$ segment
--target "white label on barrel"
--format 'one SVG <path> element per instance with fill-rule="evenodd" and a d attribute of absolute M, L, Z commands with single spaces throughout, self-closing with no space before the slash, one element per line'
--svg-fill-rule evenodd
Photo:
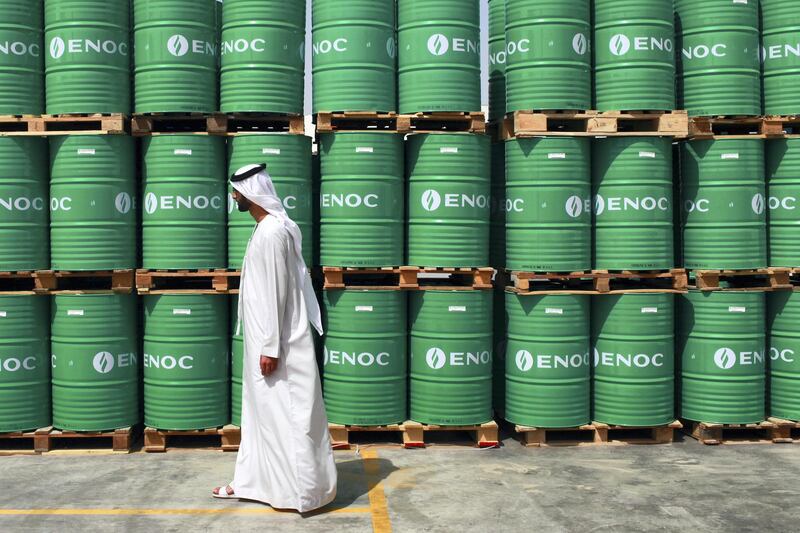
<path fill-rule="evenodd" d="M 657 314 L 658 312 L 658 308 L 656 307 L 645 307 L 641 308 L 641 313 L 650 313 Z"/>
<path fill-rule="evenodd" d="M 561 308 L 546 308 L 545 310 L 545 314 L 563 315 L 563 309 Z"/>
<path fill-rule="evenodd" d="M 732 313 L 746 313 L 746 307 L 736 306 L 729 306 L 729 312 Z"/>
<path fill-rule="evenodd" d="M 190 149 L 175 149 L 174 151 L 174 155 L 184 155 L 191 156 L 192 154 L 192 150 Z"/>
<path fill-rule="evenodd" d="M 280 155 L 281 153 L 281 149 L 277 148 L 263 148 L 262 150 L 262 154 L 265 155 Z"/>
<path fill-rule="evenodd" d="M 466 312 L 468 307 L 464 306 L 449 306 L 449 312 Z"/>
<path fill-rule="evenodd" d="M 548 153 L 548 159 L 552 160 L 555 159 L 566 159 L 566 153 Z"/>
<path fill-rule="evenodd" d="M 173 315 L 184 315 L 186 316 L 191 315 L 191 309 L 180 309 L 177 308 L 173 309 Z"/>
<path fill-rule="evenodd" d="M 373 306 L 356 306 L 355 309 L 356 312 L 372 312 L 373 310 Z"/>
<path fill-rule="evenodd" d="M 459 152 L 459 148 L 457 147 L 441 147 L 440 149 L 440 153 L 445 154 L 458 154 Z"/>
<path fill-rule="evenodd" d="M 80 309 L 76 310 L 68 310 L 67 312 L 67 316 L 84 316 L 84 310 Z"/>
<path fill-rule="evenodd" d="M 739 158 L 739 153 L 724 153 L 720 156 L 722 160 L 738 160 Z"/>
<path fill-rule="evenodd" d="M 371 153 L 375 152 L 373 147 L 356 147 L 355 151 L 357 152 L 355 153 Z"/>
<path fill-rule="evenodd" d="M 733 0 L 733 3 L 736 4 L 742 4 L 746 5 L 748 4 L 748 0 Z"/>
<path fill-rule="evenodd" d="M 0 318 L 6 318 L 7 316 L 7 312 L 5 311 L 0 311 Z"/>
<path fill-rule="evenodd" d="M 78 155 L 94 155 L 96 154 L 96 150 L 94 149 L 78 149 L 77 152 Z"/>
<path fill-rule="evenodd" d="M 639 157 L 642 158 L 648 158 L 655 159 L 656 157 L 656 153 L 654 152 L 644 151 L 640 151 L 639 153 Z"/>

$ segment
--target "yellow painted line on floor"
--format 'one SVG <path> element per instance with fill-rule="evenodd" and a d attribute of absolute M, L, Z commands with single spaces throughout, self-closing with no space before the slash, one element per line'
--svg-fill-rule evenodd
<path fill-rule="evenodd" d="M 221 508 L 217 509 L 0 509 L 0 516 L 135 516 L 158 515 L 251 515 L 296 514 L 288 511 L 281 511 L 270 508 Z M 321 512 L 320 514 L 368 514 L 372 512 L 371 507 L 351 507 L 349 508 L 339 508 Z"/>
<path fill-rule="evenodd" d="M 372 515 L 373 533 L 391 533 L 392 529 L 388 510 L 387 501 L 381 481 L 380 472 L 380 466 L 378 460 L 378 453 L 374 450 L 370 449 L 361 451 L 362 458 L 364 463 L 364 469 L 367 476 L 369 489 L 368 494 Z"/>

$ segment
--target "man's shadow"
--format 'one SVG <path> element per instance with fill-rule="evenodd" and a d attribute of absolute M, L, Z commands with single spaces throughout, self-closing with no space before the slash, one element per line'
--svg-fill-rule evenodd
<path fill-rule="evenodd" d="M 304 513 L 302 517 L 307 517 L 325 514 L 332 511 L 349 507 L 362 499 L 363 506 L 369 506 L 369 501 L 365 499 L 371 490 L 393 473 L 398 470 L 390 460 L 378 457 L 377 458 L 363 457 L 355 455 L 345 460 L 337 461 L 338 482 L 336 499 L 329 505 L 321 509 L 308 513 Z"/>

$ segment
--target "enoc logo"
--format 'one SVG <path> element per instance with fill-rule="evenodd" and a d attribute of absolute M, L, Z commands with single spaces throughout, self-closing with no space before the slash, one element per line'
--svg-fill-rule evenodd
<path fill-rule="evenodd" d="M 184 35 L 176 34 L 169 38 L 167 42 L 167 48 L 170 53 L 174 56 L 179 57 L 186 55 L 189 51 L 189 43 L 188 39 Z"/>
<path fill-rule="evenodd" d="M 398 49 L 397 41 L 394 37 L 390 37 L 387 41 L 386 46 L 387 53 L 391 59 L 396 58 Z"/>
<path fill-rule="evenodd" d="M 132 206 L 132 200 L 130 195 L 125 192 L 121 192 L 116 196 L 115 201 L 115 206 L 118 212 L 122 214 L 127 214 L 130 210 Z"/>
<path fill-rule="evenodd" d="M 429 52 L 433 55 L 437 56 L 441 56 L 445 54 L 449 51 L 450 45 L 448 38 L 442 34 L 433 34 L 428 40 L 427 45 Z"/>
<path fill-rule="evenodd" d="M 30 44 L 18 41 L 13 42 L 5 41 L 0 43 L 0 54 L 21 56 L 28 55 L 35 57 L 40 57 L 40 45 L 33 43 Z"/>
<path fill-rule="evenodd" d="M 529 351 L 525 350 L 519 350 L 516 355 L 515 359 L 517 367 L 521 372 L 527 372 L 532 369 L 534 364 L 534 360 L 533 356 Z"/>
<path fill-rule="evenodd" d="M 113 370 L 115 363 L 114 357 L 111 353 L 107 352 L 98 352 L 94 357 L 93 362 L 93 366 L 96 371 L 101 374 L 106 374 Z"/>
<path fill-rule="evenodd" d="M 613 211 L 617 212 L 630 211 L 646 211 L 650 212 L 658 210 L 666 212 L 669 211 L 669 199 L 665 197 L 658 198 L 652 197 L 616 197 L 604 198 L 599 194 L 595 196 L 595 213 L 598 217 L 606 211 Z"/>
<path fill-rule="evenodd" d="M 583 33 L 579 33 L 574 36 L 572 43 L 573 49 L 577 54 L 582 56 L 586 54 L 588 50 L 588 38 Z"/>
<path fill-rule="evenodd" d="M 51 42 L 49 48 L 50 50 L 50 54 L 53 59 L 57 59 L 61 58 L 64 54 L 66 50 L 66 45 L 64 40 L 60 37 L 54 37 Z"/>
<path fill-rule="evenodd" d="M 732 349 L 728 348 L 720 348 L 715 352 L 714 357 L 714 362 L 716 365 L 718 367 L 726 370 L 732 368 L 735 364 L 737 359 L 737 355 Z"/>
<path fill-rule="evenodd" d="M 447 358 L 446 354 L 442 349 L 434 347 L 429 349 L 426 354 L 426 362 L 428 366 L 432 369 L 437 370 L 443 368 L 446 362 Z"/>
<path fill-rule="evenodd" d="M 431 212 L 437 210 L 441 206 L 442 200 L 440 193 L 437 191 L 431 189 L 424 191 L 421 198 L 421 202 L 424 209 Z"/>
<path fill-rule="evenodd" d="M 764 213 L 765 207 L 765 196 L 759 193 L 752 198 L 751 205 L 753 210 L 755 214 L 760 215 Z"/>
<path fill-rule="evenodd" d="M 584 210 L 583 207 L 584 201 L 578 196 L 572 196 L 567 199 L 565 206 L 566 212 L 570 217 L 575 218 L 580 217 Z"/>
<path fill-rule="evenodd" d="M 13 357 L 0 360 L 0 372 L 14 372 L 22 370 L 25 371 L 31 371 L 36 370 L 36 357 L 30 356 L 22 359 Z"/>
<path fill-rule="evenodd" d="M 617 34 L 612 37 L 609 44 L 610 51 L 617 56 L 621 56 L 627 54 L 630 50 L 631 46 L 631 42 L 629 38 L 625 35 L 621 34 Z"/>
<path fill-rule="evenodd" d="M 158 199 L 154 193 L 148 193 L 145 198 L 145 211 L 149 214 L 153 214 L 157 210 L 158 204 Z"/>

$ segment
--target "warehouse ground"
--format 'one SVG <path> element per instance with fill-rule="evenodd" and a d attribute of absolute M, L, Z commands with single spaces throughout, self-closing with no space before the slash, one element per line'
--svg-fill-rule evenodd
<path fill-rule="evenodd" d="M 526 449 L 509 439 L 500 450 L 437 446 L 420 451 L 381 447 L 337 452 L 340 486 L 338 499 L 329 510 L 307 516 L 278 512 L 257 504 L 214 500 L 208 496 L 210 488 L 229 479 L 236 455 L 194 450 L 173 450 L 165 454 L 97 455 L 58 453 L 52 455 L 0 457 L 0 486 L 4 487 L 0 510 L 0 531 L 241 531 L 258 530 L 289 532 L 404 532 L 519 531 L 524 527 L 531 531 L 774 531 L 796 529 L 796 507 L 800 497 L 800 445 L 748 445 L 709 447 L 688 439 L 672 445 Z"/>

